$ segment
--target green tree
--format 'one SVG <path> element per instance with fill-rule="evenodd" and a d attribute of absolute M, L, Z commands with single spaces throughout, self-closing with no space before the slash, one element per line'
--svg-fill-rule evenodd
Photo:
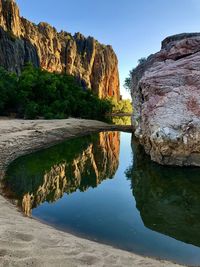
<path fill-rule="evenodd" d="M 124 88 L 131 93 L 132 89 L 133 89 L 132 86 L 132 76 L 134 72 L 138 66 L 143 65 L 146 63 L 147 59 L 144 57 L 140 58 L 138 61 L 138 65 L 130 71 L 129 72 L 128 77 L 125 78 L 124 83 Z"/>
<path fill-rule="evenodd" d="M 0 115 L 8 114 L 10 112 L 16 112 L 19 117 L 24 117 L 30 119 L 34 119 L 39 117 L 43 117 L 47 119 L 60 118 L 58 119 L 66 118 L 70 116 L 83 118 L 98 119 L 104 119 L 106 114 L 111 111 L 111 103 L 107 100 L 101 100 L 88 89 L 88 90 L 83 89 L 75 78 L 72 76 L 64 74 L 50 73 L 38 68 L 34 68 L 31 64 L 27 64 L 19 77 L 0 68 Z"/>
<path fill-rule="evenodd" d="M 108 99 L 112 106 L 111 112 L 116 114 L 119 113 L 132 113 L 133 111 L 132 104 L 130 100 L 129 99 L 121 100 L 117 101 L 116 99 L 112 98 L 108 98 Z"/>
<path fill-rule="evenodd" d="M 9 73 L 2 68 L 0 68 L 0 110 L 0 114 L 3 115 L 9 115 L 10 112 L 14 112 L 16 107 L 17 97 L 16 86 L 17 88 L 17 76 L 14 74 L 13 73 Z"/>

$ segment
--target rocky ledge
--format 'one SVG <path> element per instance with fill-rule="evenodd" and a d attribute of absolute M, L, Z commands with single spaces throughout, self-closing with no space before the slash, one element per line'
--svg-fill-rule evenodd
<path fill-rule="evenodd" d="M 133 118 L 133 122 L 136 129 L 135 134 L 139 139 L 140 143 L 144 146 L 146 153 L 150 155 L 151 159 L 161 164 L 182 166 L 187 165 L 200 166 L 200 33 L 180 34 L 166 38 L 162 43 L 161 50 L 157 53 L 148 57 L 147 60 L 143 60 L 141 64 L 132 72 L 132 89 L 133 103 L 135 111 Z"/>

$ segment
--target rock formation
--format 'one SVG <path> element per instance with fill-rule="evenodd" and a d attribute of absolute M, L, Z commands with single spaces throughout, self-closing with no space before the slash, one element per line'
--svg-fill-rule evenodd
<path fill-rule="evenodd" d="M 144 146 L 146 153 L 150 155 L 152 160 L 162 164 L 171 165 L 191 165 L 200 166 L 200 33 L 182 34 L 169 37 L 163 41 L 161 50 L 144 61 L 132 72 L 132 90 L 133 104 L 135 111 L 133 118 L 133 122 L 136 129 L 135 134 L 139 139 L 140 143 Z"/>
<path fill-rule="evenodd" d="M 70 194 L 78 190 L 85 191 L 90 187 L 96 187 L 105 179 L 113 177 L 118 167 L 119 161 L 119 155 L 120 139 L 119 132 L 102 132 L 92 141 L 85 147 L 86 139 L 82 140 L 83 149 L 79 148 L 80 152 L 77 154 L 69 151 L 74 151 L 74 142 L 71 141 L 66 144 L 66 147 L 70 156 L 66 156 L 61 147 L 62 152 L 56 151 L 61 153 L 62 160 L 57 163 L 57 159 L 55 150 L 41 151 L 41 154 L 36 156 L 30 155 L 26 161 L 26 157 L 21 159 L 17 160 L 18 163 L 13 162 L 10 171 L 8 169 L 8 177 L 3 184 L 6 191 L 12 198 L 17 199 L 18 202 L 25 214 L 29 216 L 31 215 L 32 208 L 36 207 L 45 201 L 52 202 L 56 201 L 64 195 L 64 193 Z M 53 159 L 54 164 L 48 169 L 46 169 L 46 161 Z M 43 159 L 45 162 L 34 163 L 36 157 Z M 48 152 L 48 160 L 46 157 Z"/>
<path fill-rule="evenodd" d="M 7 70 L 19 73 L 26 62 L 31 62 L 34 66 L 39 67 L 51 72 L 62 72 L 70 74 L 76 77 L 81 82 L 82 86 L 90 88 L 101 98 L 111 96 L 119 99 L 120 95 L 119 88 L 118 61 L 116 56 L 110 44 L 106 46 L 99 43 L 92 37 L 85 38 L 82 34 L 77 33 L 73 36 L 69 33 L 61 31 L 62 32 L 57 32 L 55 28 L 46 23 L 40 23 L 36 25 L 22 17 L 20 17 L 19 10 L 14 0 L 0 0 L 0 65 L 6 68 Z"/>

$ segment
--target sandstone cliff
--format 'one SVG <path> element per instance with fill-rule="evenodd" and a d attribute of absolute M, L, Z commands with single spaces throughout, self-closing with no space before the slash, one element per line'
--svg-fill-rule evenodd
<path fill-rule="evenodd" d="M 157 53 L 152 55 L 132 72 L 132 89 L 133 103 L 135 111 L 133 122 L 136 129 L 135 133 L 138 138 L 145 149 L 146 153 L 150 154 L 152 160 L 162 164 L 175 165 L 193 165 L 200 166 L 200 68 L 200 33 L 182 34 L 169 37 L 163 41 L 161 50 Z"/>
<path fill-rule="evenodd" d="M 0 65 L 6 68 L 7 70 L 19 73 L 21 69 L 26 62 L 32 62 L 34 66 L 40 67 L 51 72 L 64 72 L 72 75 L 78 78 L 83 87 L 91 88 L 101 98 L 112 96 L 119 99 L 120 95 L 119 88 L 118 61 L 116 56 L 111 46 L 106 46 L 99 43 L 92 37 L 85 38 L 82 34 L 77 33 L 73 36 L 69 33 L 61 31 L 62 32 L 57 32 L 55 28 L 46 23 L 40 23 L 37 25 L 20 16 L 19 10 L 14 0 L 0 0 Z"/>

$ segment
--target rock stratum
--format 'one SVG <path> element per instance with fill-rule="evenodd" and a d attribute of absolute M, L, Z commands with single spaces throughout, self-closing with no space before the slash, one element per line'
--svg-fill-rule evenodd
<path fill-rule="evenodd" d="M 101 99 L 110 96 L 120 99 L 118 65 L 118 60 L 111 46 L 102 45 L 92 37 L 85 38 L 82 34 L 77 33 L 73 36 L 69 33 L 63 31 L 57 32 L 55 28 L 46 23 L 41 22 L 37 25 L 20 16 L 19 8 L 14 0 L 0 0 L 0 65 L 10 71 L 20 72 L 25 63 L 30 62 L 36 67 L 40 67 L 50 72 L 66 73 L 75 76 L 81 83 L 83 87 L 91 88 Z"/>
<path fill-rule="evenodd" d="M 172 165 L 180 165 L 178 166 L 189 165 L 200 166 L 200 33 L 186 33 L 168 37 L 163 41 L 161 50 L 157 53 L 150 56 L 137 67 L 132 73 L 132 89 L 133 103 L 135 111 L 133 118 L 134 125 L 136 129 L 135 134 L 139 139 L 140 143 L 144 146 L 146 153 L 150 155 L 151 159 L 161 164 Z"/>

